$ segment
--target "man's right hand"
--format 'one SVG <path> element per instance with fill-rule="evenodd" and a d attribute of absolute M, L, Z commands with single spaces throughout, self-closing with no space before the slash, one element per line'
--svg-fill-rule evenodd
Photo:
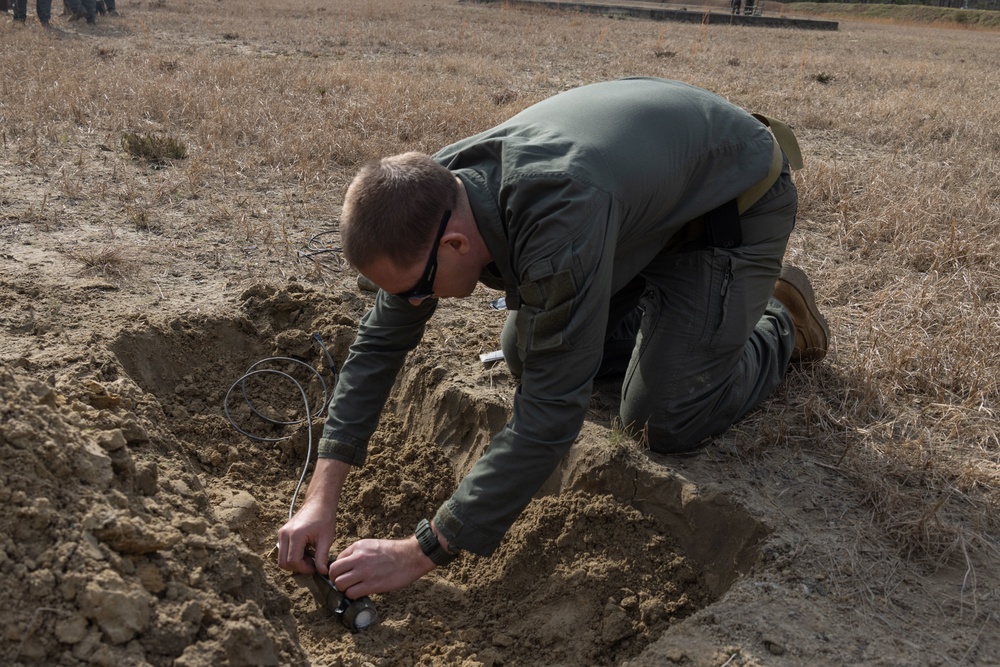
<path fill-rule="evenodd" d="M 325 576 L 328 572 L 329 551 L 336 533 L 336 513 L 341 491 L 351 465 L 332 459 L 319 459 L 308 488 L 303 506 L 278 530 L 278 565 L 283 569 L 310 575 L 317 570 Z"/>

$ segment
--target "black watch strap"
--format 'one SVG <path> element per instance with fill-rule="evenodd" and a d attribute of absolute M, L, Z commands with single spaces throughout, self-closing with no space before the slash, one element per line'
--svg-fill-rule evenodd
<path fill-rule="evenodd" d="M 459 553 L 449 553 L 442 547 L 438 539 L 434 533 L 427 519 L 423 519 L 418 524 L 415 531 L 416 537 L 423 553 L 437 566 L 443 566 L 448 564 L 456 558 Z"/>

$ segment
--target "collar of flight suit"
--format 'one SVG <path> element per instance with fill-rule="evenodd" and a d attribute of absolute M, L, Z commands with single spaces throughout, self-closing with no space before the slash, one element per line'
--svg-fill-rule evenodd
<path fill-rule="evenodd" d="M 506 296 L 506 307 L 510 310 L 517 310 L 520 306 L 520 297 L 518 291 L 518 280 L 510 261 L 508 230 L 498 208 L 498 196 L 482 173 L 473 169 L 459 169 L 453 173 L 463 181 L 477 227 L 493 258 L 494 262 L 502 277 Z"/>

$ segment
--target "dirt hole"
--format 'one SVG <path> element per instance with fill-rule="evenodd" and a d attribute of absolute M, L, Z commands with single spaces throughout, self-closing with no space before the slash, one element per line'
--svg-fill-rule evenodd
<path fill-rule="evenodd" d="M 579 441 L 491 558 L 466 557 L 403 591 L 373 597 L 383 623 L 360 635 L 350 635 L 316 604 L 304 578 L 291 577 L 263 558 L 264 573 L 292 600 L 299 642 L 317 664 L 412 665 L 412 656 L 435 656 L 433 664 L 480 665 L 615 665 L 637 655 L 669 627 L 721 597 L 737 576 L 755 564 L 759 545 L 768 530 L 725 496 L 701 489 L 652 460 L 633 443 L 612 438 L 605 423 L 598 419 L 588 422 Z M 111 347 L 129 377 L 161 404 L 167 426 L 199 468 L 213 502 L 209 511 L 239 533 L 256 553 L 266 555 L 285 516 L 306 450 L 307 430 L 300 424 L 287 441 L 256 442 L 239 435 L 222 414 L 223 399 L 234 381 L 251 365 L 268 356 L 293 357 L 313 366 L 320 374 L 303 377 L 311 402 L 322 401 L 320 376 L 333 383 L 327 358 L 312 336 L 317 332 L 337 365 L 347 356 L 359 303 L 343 298 L 331 314 L 329 299 L 306 291 L 262 290 L 244 296 L 244 315 L 227 319 L 191 318 L 124 331 Z M 508 417 L 501 391 L 489 390 L 471 374 L 481 371 L 447 357 L 416 352 L 400 378 L 370 448 L 368 465 L 352 472 L 339 509 L 337 551 L 360 537 L 405 537 L 420 519 L 432 515 Z M 289 391 L 276 389 L 261 403 L 276 414 L 291 416 L 302 403 Z M 322 415 L 313 420 L 314 438 L 322 431 Z M 236 406 L 237 420 L 253 417 Z M 290 430 L 264 426 L 276 435 Z"/>

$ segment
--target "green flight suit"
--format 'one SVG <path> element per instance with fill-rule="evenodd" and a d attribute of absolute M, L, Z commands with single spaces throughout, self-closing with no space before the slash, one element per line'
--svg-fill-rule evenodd
<path fill-rule="evenodd" d="M 786 167 L 776 184 L 742 216 L 743 244 L 726 250 L 697 243 L 676 247 L 672 240 L 690 222 L 736 197 L 767 176 L 774 155 L 771 133 L 748 113 L 710 93 L 678 82 L 645 78 L 598 83 L 567 91 L 534 105 L 496 127 L 442 149 L 432 157 L 463 180 L 480 233 L 495 259 L 480 278 L 485 285 L 504 290 L 511 315 L 503 337 L 506 360 L 519 378 L 510 419 L 434 519 L 452 546 L 488 555 L 571 446 L 581 428 L 610 329 L 609 309 L 619 314 L 638 302 L 644 316 L 623 386 L 621 411 L 624 423 L 645 429 L 654 451 L 688 451 L 721 432 L 767 396 L 781 380 L 795 340 L 789 315 L 771 295 L 796 211 L 796 195 Z M 342 372 L 320 445 L 320 455 L 362 465 L 367 443 L 406 354 L 418 344 L 437 303 L 431 298 L 417 306 L 380 290 L 373 309 L 365 315 Z"/>

